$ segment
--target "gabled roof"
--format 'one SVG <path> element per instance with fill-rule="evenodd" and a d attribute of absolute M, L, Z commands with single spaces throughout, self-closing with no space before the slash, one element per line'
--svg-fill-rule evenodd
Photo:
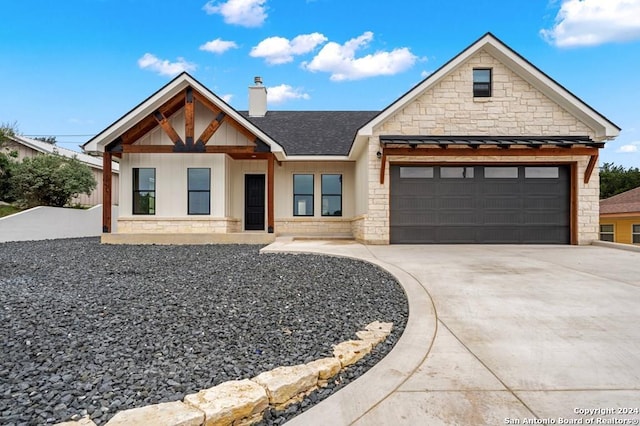
<path fill-rule="evenodd" d="M 237 111 L 186 72 L 183 72 L 142 102 L 82 146 L 86 152 L 103 152 L 105 147 L 116 139 L 126 131 L 151 114 L 172 98 L 188 87 L 196 91 L 220 108 L 220 110 L 235 120 L 269 146 L 274 154 L 281 159 L 284 153 L 283 149 L 275 140 L 258 128 Z"/>
<path fill-rule="evenodd" d="M 78 160 L 93 168 L 102 170 L 103 164 L 101 158 L 92 156 L 61 147 L 53 144 L 18 135 L 10 136 L 9 137 L 13 142 L 17 143 L 41 153 L 48 154 L 56 154 L 70 158 L 77 157 Z M 118 163 L 112 162 L 112 170 L 116 173 L 118 173 L 119 167 Z"/>
<path fill-rule="evenodd" d="M 274 139 L 285 149 L 287 155 L 299 156 L 304 155 L 332 155 L 346 156 L 349 152 L 357 130 L 376 115 L 379 111 L 268 111 L 264 117 L 249 117 L 247 110 L 240 113 Z"/>
<path fill-rule="evenodd" d="M 581 121 L 594 130 L 598 140 L 607 140 L 619 135 L 620 128 L 588 105 L 568 90 L 547 75 L 501 41 L 491 33 L 487 33 L 403 95 L 385 109 L 376 117 L 358 131 L 358 136 L 371 136 L 375 127 L 410 103 L 427 90 L 439 83 L 442 79 L 476 53 L 483 49 L 537 89 L 572 114 Z"/>
<path fill-rule="evenodd" d="M 640 214 L 640 187 L 638 187 L 600 201 L 600 214 L 632 213 L 636 213 Z"/>

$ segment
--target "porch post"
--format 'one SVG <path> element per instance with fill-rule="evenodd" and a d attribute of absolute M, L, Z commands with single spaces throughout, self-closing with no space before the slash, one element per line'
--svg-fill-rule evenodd
<path fill-rule="evenodd" d="M 103 172 L 102 176 L 103 194 L 103 201 L 102 206 L 103 210 L 102 231 L 104 233 L 111 233 L 112 207 L 112 153 L 105 151 L 103 154 Z"/>
<path fill-rule="evenodd" d="M 267 204 L 268 216 L 267 221 L 268 229 L 268 233 L 274 233 L 274 155 L 272 152 L 268 157 L 267 189 Z"/>

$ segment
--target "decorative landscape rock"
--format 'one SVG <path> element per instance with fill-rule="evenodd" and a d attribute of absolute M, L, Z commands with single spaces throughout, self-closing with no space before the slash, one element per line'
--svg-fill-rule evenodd
<path fill-rule="evenodd" d="M 254 378 L 252 380 L 265 388 L 269 397 L 269 402 L 274 405 L 283 405 L 296 396 L 306 392 L 313 388 L 317 385 L 318 377 L 318 372 L 306 365 L 291 366 L 281 367 L 262 373 Z"/>
<path fill-rule="evenodd" d="M 339 360 L 333 356 L 329 358 L 324 358 L 313 361 L 307 364 L 307 366 L 316 371 L 318 375 L 318 381 L 326 381 L 336 375 L 340 370 L 342 366 Z"/>
<path fill-rule="evenodd" d="M 358 378 L 390 352 L 402 334 L 409 313 L 405 293 L 391 275 L 373 265 L 345 258 L 300 254 L 259 254 L 260 246 L 103 246 L 94 238 L 5 243 L 0 243 L 0 303 L 5 320 L 0 323 L 0 339 L 3 345 L 0 368 L 5 373 L 0 383 L 0 424 L 51 424 L 89 416 L 96 425 L 104 426 L 118 411 L 173 401 L 230 380 L 249 379 L 280 365 L 296 365 L 332 355 L 333 344 L 355 338 L 354 333 L 373 319 L 395 323 L 391 335 L 369 355 L 299 403 L 280 411 L 270 410 L 260 425 L 279 425 L 305 411 Z M 55 253 L 65 253 L 63 263 Z"/>
<path fill-rule="evenodd" d="M 96 424 L 87 416 L 78 420 L 59 423 L 58 423 L 53 426 L 96 426 Z"/>
<path fill-rule="evenodd" d="M 248 422 L 257 421 L 261 418 L 261 413 L 269 406 L 269 399 L 264 388 L 251 380 L 245 379 L 243 380 L 225 382 L 212 388 L 188 395 L 184 398 L 184 402 L 204 412 L 205 416 L 204 426 L 222 426 L 231 425 L 239 419 L 247 419 Z"/>
<path fill-rule="evenodd" d="M 369 341 L 359 340 L 349 340 L 351 341 L 346 341 L 334 346 L 333 354 L 339 360 L 343 368 L 355 363 L 366 355 L 371 352 L 372 345 Z"/>
<path fill-rule="evenodd" d="M 200 410 L 179 401 L 175 401 L 126 410 L 118 412 L 111 420 L 106 423 L 106 426 L 129 426 L 133 425 L 140 426 L 198 426 L 204 423 L 205 419 L 205 414 Z"/>
<path fill-rule="evenodd" d="M 371 331 L 377 331 L 385 333 L 388 336 L 391 332 L 393 327 L 393 323 L 389 322 L 385 323 L 385 322 L 374 321 L 366 326 L 364 330 Z"/>
<path fill-rule="evenodd" d="M 391 332 L 393 324 L 391 323 L 383 323 L 376 321 L 366 326 L 364 330 L 358 331 L 356 334 L 359 339 L 363 340 L 368 341 L 374 346 L 384 341 Z"/>

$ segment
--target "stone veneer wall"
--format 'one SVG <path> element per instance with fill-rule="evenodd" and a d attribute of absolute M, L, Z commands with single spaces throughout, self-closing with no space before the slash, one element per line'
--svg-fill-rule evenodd
<path fill-rule="evenodd" d="M 240 232 L 241 223 L 239 219 L 231 218 L 214 218 L 208 217 L 164 218 L 160 217 L 156 218 L 146 216 L 144 217 L 139 217 L 118 218 L 118 233 L 126 234 L 129 233 L 229 233 Z"/>
<path fill-rule="evenodd" d="M 384 184 L 380 184 L 380 174 L 381 160 L 375 156 L 380 149 L 379 136 L 387 134 L 400 135 L 473 135 L 502 136 L 591 136 L 595 141 L 595 132 L 482 49 L 403 108 L 374 129 L 368 148 L 369 178 L 368 212 L 365 216 L 361 240 L 370 244 L 389 244 L 389 163 L 386 164 Z M 561 162 L 578 162 L 577 186 L 578 190 L 578 235 L 580 244 L 587 244 L 598 238 L 599 186 L 598 169 L 594 170 L 588 185 L 583 183 L 585 169 L 589 159 L 585 156 L 567 156 L 558 157 L 541 156 L 493 157 L 386 157 L 392 162 L 519 162 L 528 163 Z M 474 98 L 472 91 L 472 69 L 477 67 L 492 68 L 493 92 L 491 98 Z"/>
<path fill-rule="evenodd" d="M 338 236 L 352 236 L 352 219 L 339 217 L 326 217 L 320 218 L 316 217 L 304 218 L 295 217 L 297 218 L 275 219 L 275 231 L 277 235 L 302 235 L 319 236 L 323 235 Z"/>

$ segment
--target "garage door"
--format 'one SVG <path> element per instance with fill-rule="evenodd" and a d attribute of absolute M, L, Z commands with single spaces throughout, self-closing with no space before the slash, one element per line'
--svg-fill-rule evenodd
<path fill-rule="evenodd" d="M 568 166 L 483 166 L 461 167 L 391 165 L 390 170 L 391 180 L 390 243 L 444 243 L 568 244 L 570 240 L 570 182 Z"/>

